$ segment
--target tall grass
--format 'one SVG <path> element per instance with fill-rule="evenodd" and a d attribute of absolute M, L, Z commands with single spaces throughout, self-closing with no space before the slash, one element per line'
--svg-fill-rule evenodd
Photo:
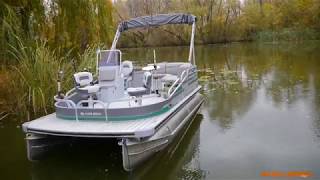
<path fill-rule="evenodd" d="M 1 66 L 0 67 L 0 108 L 0 121 L 5 118 L 8 117 L 10 109 L 5 100 L 6 100 L 9 94 L 8 92 L 9 92 L 7 88 L 7 82 L 11 81 L 10 80 L 9 75 L 10 77 L 10 73 L 3 65 Z"/>
<path fill-rule="evenodd" d="M 17 40 L 16 36 L 20 36 L 20 39 L 25 39 L 23 30 L 22 30 L 20 26 L 21 22 L 19 18 L 13 8 L 10 8 L 9 6 L 2 2 L 0 2 L 1 13 L 0 20 L 0 62 L 2 65 L 5 64 L 12 64 L 12 56 L 10 56 L 9 49 L 10 51 L 10 46 L 14 46 L 16 47 L 18 43 Z"/>
<path fill-rule="evenodd" d="M 7 100 L 11 110 L 10 114 L 15 114 L 22 118 L 22 121 L 27 120 L 53 112 L 54 108 L 53 104 L 54 102 L 53 97 L 57 91 L 57 73 L 62 70 L 64 73 L 63 85 L 65 91 L 70 88 L 73 84 L 72 74 L 74 73 L 73 67 L 71 62 L 71 58 L 68 53 L 63 55 L 58 55 L 55 50 L 52 50 L 43 42 L 36 43 L 35 46 L 26 46 L 17 36 L 18 42 L 18 46 L 16 47 L 11 46 L 11 53 L 18 62 L 16 65 L 11 66 L 12 72 L 12 79 L 8 87 L 10 96 Z M 78 59 L 78 71 L 86 67 L 90 66 L 94 68 L 94 64 L 95 52 L 92 48 L 88 48 L 84 53 L 74 58 Z"/>
<path fill-rule="evenodd" d="M 12 66 L 12 71 L 13 71 L 11 84 L 10 88 L 13 96 L 11 105 L 14 105 L 13 113 L 17 114 L 18 113 L 28 119 L 32 117 L 41 115 L 46 114 L 52 110 L 52 106 L 53 100 L 51 96 L 55 93 L 56 89 L 56 85 L 57 73 L 60 69 L 69 68 L 61 63 L 65 60 L 65 59 L 56 57 L 54 51 L 50 51 L 45 45 L 45 43 L 37 43 L 35 47 L 29 46 L 25 46 L 22 41 L 18 41 L 18 46 L 16 47 L 11 46 L 11 53 L 15 58 L 18 62 L 18 64 Z"/>
<path fill-rule="evenodd" d="M 57 2 L 60 14 L 52 13 L 44 14 L 42 1 L 33 2 L 31 7 L 26 8 L 24 2 L 8 3 L 0 1 L 0 90 L 0 119 L 8 114 L 12 114 L 17 116 L 23 121 L 44 115 L 54 111 L 53 103 L 54 103 L 53 97 L 57 91 L 57 75 L 60 70 L 64 71 L 63 90 L 66 91 L 73 86 L 73 78 L 74 69 L 72 63 L 73 58 L 79 72 L 86 67 L 92 71 L 95 69 L 95 52 L 94 48 L 90 48 L 88 44 L 110 43 L 112 33 L 107 33 L 112 30 L 112 18 L 111 14 L 112 6 L 111 2 L 97 1 L 86 1 L 84 0 L 80 2 L 65 1 Z M 100 12 L 97 14 L 97 7 Z M 24 8 L 28 11 L 24 12 Z"/>

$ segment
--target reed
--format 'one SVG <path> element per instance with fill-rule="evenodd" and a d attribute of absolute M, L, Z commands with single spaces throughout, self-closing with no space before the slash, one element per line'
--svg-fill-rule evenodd
<path fill-rule="evenodd" d="M 56 91 L 56 85 L 57 73 L 60 69 L 69 68 L 63 65 L 63 58 L 59 58 L 55 56 L 55 52 L 50 50 L 46 47 L 45 43 L 37 43 L 35 47 L 29 46 L 25 46 L 21 40 L 18 40 L 18 47 L 11 46 L 11 53 L 15 58 L 19 64 L 11 66 L 13 72 L 10 87 L 12 94 L 15 98 L 12 98 L 13 103 L 11 105 L 16 106 L 13 108 L 11 113 L 18 114 L 23 117 L 27 117 L 27 121 L 32 117 L 38 116 L 46 114 L 52 110 L 53 100 L 52 96 Z"/>
<path fill-rule="evenodd" d="M 62 83 L 65 91 L 74 85 L 72 75 L 74 71 L 69 54 L 60 55 L 46 46 L 45 42 L 36 43 L 35 47 L 25 45 L 17 36 L 18 42 L 18 46 L 16 47 L 11 46 L 11 53 L 18 62 L 16 65 L 11 66 L 12 72 L 12 80 L 9 86 L 11 98 L 10 99 L 8 105 L 12 107 L 10 113 L 17 115 L 25 120 L 29 120 L 33 118 L 38 117 L 53 112 L 54 108 L 53 104 L 54 102 L 53 97 L 57 91 L 57 73 L 62 70 L 64 73 L 64 78 Z M 76 63 L 78 71 L 87 68 L 95 69 L 95 52 L 93 48 L 88 48 L 82 54 L 78 54 Z"/>
<path fill-rule="evenodd" d="M 0 17 L 0 56 L 1 62 L 0 60 L 1 65 L 11 64 L 15 62 L 12 62 L 13 59 L 9 52 L 10 48 L 10 46 L 14 46 L 16 47 L 18 43 L 16 37 L 19 37 L 20 40 L 25 39 L 25 35 L 23 31 L 20 26 L 21 22 L 18 17 L 14 10 L 4 3 L 0 1 L 0 10 L 1 8 Z"/>

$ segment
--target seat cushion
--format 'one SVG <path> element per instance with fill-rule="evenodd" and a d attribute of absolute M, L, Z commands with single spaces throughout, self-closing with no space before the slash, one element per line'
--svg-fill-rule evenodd
<path fill-rule="evenodd" d="M 100 86 L 96 85 L 92 85 L 94 86 L 86 86 L 78 89 L 83 90 L 89 91 L 88 92 L 89 94 L 93 93 L 97 93 L 100 89 Z"/>
<path fill-rule="evenodd" d="M 133 70 L 133 65 L 131 61 L 126 61 L 122 62 L 122 72 L 125 78 L 126 77 L 127 77 L 131 75 Z"/>
<path fill-rule="evenodd" d="M 133 88 L 127 88 L 127 91 L 130 96 L 143 96 L 141 95 L 146 94 L 147 90 L 146 88 L 142 87 L 137 87 Z"/>
<path fill-rule="evenodd" d="M 110 67 L 99 67 L 99 81 L 113 81 L 115 79 L 116 71 L 117 66 L 112 66 Z"/>
<path fill-rule="evenodd" d="M 90 85 L 90 84 L 93 80 L 93 78 L 92 73 L 88 72 L 79 72 L 74 74 L 74 78 L 76 82 L 79 86 L 85 86 Z"/>
<path fill-rule="evenodd" d="M 166 82 L 174 82 L 179 78 L 177 76 L 169 74 L 166 74 L 165 76 L 161 78 L 161 81 Z"/>

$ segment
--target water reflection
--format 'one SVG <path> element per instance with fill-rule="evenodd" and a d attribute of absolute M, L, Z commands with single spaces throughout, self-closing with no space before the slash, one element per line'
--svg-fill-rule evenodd
<path fill-rule="evenodd" d="M 202 71 L 200 73 L 203 78 L 204 93 L 211 99 L 207 102 L 208 110 L 212 118 L 221 122 L 220 125 L 225 128 L 229 128 L 235 116 L 238 117 L 247 112 L 257 97 L 257 90 L 262 88 L 266 89 L 265 94 L 273 102 L 275 106 L 289 105 L 294 103 L 299 100 L 307 100 L 311 94 L 319 92 L 319 87 L 315 87 L 318 82 L 320 61 L 316 60 L 320 57 L 319 48 L 319 42 L 310 42 L 306 44 L 298 44 L 294 45 L 282 44 L 272 45 L 274 44 L 245 44 L 237 44 L 214 47 L 207 46 L 199 48 L 197 52 L 198 56 L 198 66 Z"/>
<path fill-rule="evenodd" d="M 198 114 L 189 128 L 185 135 L 181 135 L 185 138 L 175 140 L 170 148 L 166 150 L 166 152 L 139 169 L 138 171 L 132 174 L 131 178 L 136 179 L 157 179 L 161 180 L 166 179 L 205 179 L 206 172 L 201 168 L 199 156 L 200 141 L 200 125 L 203 118 L 202 114 Z"/>
<path fill-rule="evenodd" d="M 293 171 L 299 169 L 312 171 L 318 178 L 320 174 L 319 165 L 320 145 L 319 133 L 320 127 L 319 84 L 320 64 L 318 60 L 320 56 L 319 42 L 311 42 L 304 44 L 262 44 L 236 44 L 220 47 L 205 47 L 212 50 L 201 49 L 205 54 L 198 66 L 203 68 L 202 74 L 203 79 L 204 92 L 208 98 L 203 111 L 209 114 L 204 118 L 218 123 L 204 123 L 202 132 L 211 132 L 203 135 L 201 141 L 203 152 L 202 163 L 212 172 L 217 172 L 213 175 L 207 177 L 208 179 L 217 177 L 224 178 L 246 178 L 259 177 L 259 172 L 266 170 Z M 219 126 L 224 131 L 216 131 L 215 125 Z M 220 137 L 218 138 L 206 138 L 210 135 Z M 205 159 L 213 154 L 210 160 Z M 220 162 L 224 165 L 215 165 Z M 237 153 L 243 157 L 237 157 Z M 210 149 L 211 153 L 206 152 Z M 233 74 L 228 76 L 224 74 Z"/>

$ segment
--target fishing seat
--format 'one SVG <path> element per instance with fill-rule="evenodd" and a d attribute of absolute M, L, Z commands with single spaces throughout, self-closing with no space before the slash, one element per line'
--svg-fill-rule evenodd
<path fill-rule="evenodd" d="M 161 79 L 162 82 L 168 82 L 173 83 L 177 80 L 179 79 L 178 76 L 170 74 L 165 74 Z"/>
<path fill-rule="evenodd" d="M 162 63 L 157 63 L 157 64 L 160 68 L 159 67 L 156 71 L 156 73 L 165 74 L 171 74 L 179 77 L 185 69 L 186 70 L 190 68 L 190 63 L 173 62 L 169 63 L 165 62 L 160 62 Z"/>
<path fill-rule="evenodd" d="M 143 87 L 133 87 L 127 88 L 127 91 L 130 96 L 142 96 L 142 95 L 150 93 L 151 87 L 151 82 L 152 74 L 149 72 L 144 72 L 143 81 Z"/>
<path fill-rule="evenodd" d="M 97 91 L 98 93 L 100 89 L 100 86 L 98 85 L 94 85 L 93 82 L 93 77 L 92 73 L 88 72 L 79 72 L 75 74 L 74 73 L 74 77 L 76 84 L 76 88 L 80 93 L 85 95 L 87 98 L 89 94 L 89 99 L 93 99 L 93 95 L 96 95 Z"/>
<path fill-rule="evenodd" d="M 126 89 L 129 85 L 128 86 L 129 81 L 132 81 L 133 67 L 133 63 L 130 61 L 123 61 L 121 65 L 121 69 L 124 79 L 124 84 Z"/>
<path fill-rule="evenodd" d="M 115 86 L 114 82 L 116 77 L 117 68 L 119 67 L 115 66 L 106 66 L 104 67 L 99 67 L 99 74 L 98 78 L 99 80 L 99 84 L 102 86 Z"/>
<path fill-rule="evenodd" d="M 121 68 L 122 73 L 124 76 L 125 77 L 130 77 L 132 75 L 133 69 L 133 65 L 132 61 L 123 61 L 121 65 L 122 70 Z"/>

